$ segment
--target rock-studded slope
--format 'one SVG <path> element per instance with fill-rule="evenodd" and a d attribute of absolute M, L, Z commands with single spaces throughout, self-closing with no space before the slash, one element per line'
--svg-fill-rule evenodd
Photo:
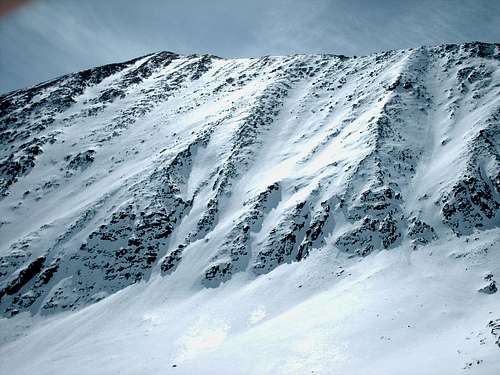
<path fill-rule="evenodd" d="M 318 249 L 326 248 L 360 258 L 377 251 L 407 244 L 415 249 L 447 235 L 462 236 L 500 226 L 500 45 L 471 43 L 386 52 L 358 58 L 329 55 L 301 55 L 247 59 L 224 59 L 208 55 L 185 56 L 162 52 L 73 74 L 0 97 L 0 314 L 11 317 L 21 311 L 44 314 L 76 309 L 102 299 L 137 282 L 157 276 L 167 280 L 175 274 L 194 288 L 216 288 L 241 273 L 251 279 L 270 272 L 285 263 L 299 262 Z"/>

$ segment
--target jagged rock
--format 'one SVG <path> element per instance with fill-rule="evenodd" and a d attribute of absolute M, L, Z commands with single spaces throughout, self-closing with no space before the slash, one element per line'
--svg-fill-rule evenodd
<path fill-rule="evenodd" d="M 93 163 L 94 159 L 95 151 L 93 150 L 88 150 L 86 151 L 78 154 L 72 157 L 71 156 L 67 165 L 67 169 L 74 170 L 80 169 L 84 169 L 88 168 L 89 165 Z"/>
<path fill-rule="evenodd" d="M 484 287 L 479 289 L 478 291 L 481 293 L 488 294 L 492 294 L 496 293 L 498 289 L 497 288 L 496 283 L 495 281 L 491 281 L 489 284 Z"/>
<path fill-rule="evenodd" d="M 313 214 L 308 228 L 305 233 L 305 235 L 298 249 L 297 256 L 297 260 L 299 261 L 307 257 L 312 249 L 315 247 L 323 246 L 325 237 L 330 233 L 333 228 L 333 219 L 331 213 L 332 205 L 336 202 L 337 198 L 326 201 L 326 200 L 320 203 L 320 209 Z"/>
<path fill-rule="evenodd" d="M 208 287 L 216 287 L 225 281 L 229 280 L 233 272 L 233 267 L 231 262 L 221 262 L 211 266 L 205 271 L 203 279 L 203 284 Z"/>
<path fill-rule="evenodd" d="M 355 228 L 339 236 L 335 243 L 336 246 L 343 251 L 350 252 L 364 256 L 369 254 L 374 248 L 380 244 L 380 241 L 376 233 L 376 229 L 380 224 L 378 220 L 373 220 L 366 216 Z"/>
<path fill-rule="evenodd" d="M 279 183 L 274 183 L 256 196 L 244 202 L 244 207 L 249 208 L 237 221 L 229 233 L 227 234 L 215 261 L 205 272 L 202 282 L 205 286 L 212 287 L 216 287 L 222 283 L 230 279 L 234 273 L 244 271 L 248 265 L 251 251 L 249 242 L 251 232 L 256 232 L 261 229 L 264 216 L 280 202 L 281 192 Z"/>
<path fill-rule="evenodd" d="M 488 327 L 492 328 L 491 329 L 490 333 L 496 338 L 495 344 L 500 348 L 500 319 L 495 319 L 497 320 L 492 320 L 488 323 Z"/>
<path fill-rule="evenodd" d="M 433 227 L 426 223 L 420 220 L 415 217 L 411 217 L 409 220 L 409 225 L 407 233 L 407 236 L 415 242 L 424 245 L 428 243 L 437 239 L 438 238 Z"/>
<path fill-rule="evenodd" d="M 11 281 L 0 291 L 0 300 L 5 294 L 12 295 L 16 293 L 38 273 L 42 268 L 46 258 L 44 256 L 40 256 L 31 262 L 23 268 L 21 268 Z"/>
<path fill-rule="evenodd" d="M 443 203 L 441 212 L 444 222 L 450 226 L 456 234 L 470 234 L 474 228 L 481 228 L 486 226 L 497 217 L 500 206 L 500 202 L 497 199 L 498 193 L 494 193 L 490 185 L 480 177 L 472 176 L 466 176 L 454 185 L 450 193 L 443 198 Z"/>
<path fill-rule="evenodd" d="M 256 261 L 253 265 L 253 269 L 254 273 L 259 274 L 267 273 L 281 264 L 289 262 L 297 258 L 298 247 L 305 235 L 305 227 L 310 219 L 309 208 L 307 202 L 300 202 L 291 209 L 276 226 L 272 229 L 267 238 L 266 242 L 259 251 L 257 255 Z"/>
<path fill-rule="evenodd" d="M 184 244 L 180 244 L 177 248 L 170 253 L 162 260 L 161 265 L 161 271 L 164 273 L 172 273 L 176 269 L 182 258 L 182 252 L 185 247 L 185 245 Z"/>

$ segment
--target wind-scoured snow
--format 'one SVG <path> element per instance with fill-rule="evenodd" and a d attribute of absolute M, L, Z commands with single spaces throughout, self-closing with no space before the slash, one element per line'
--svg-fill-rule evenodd
<path fill-rule="evenodd" d="M 300 55 L 228 60 L 209 55 L 179 55 L 166 51 L 73 74 L 0 97 L 0 374 L 133 374 L 142 373 L 195 374 L 491 374 L 500 371 L 500 302 L 496 284 L 500 277 L 500 45 L 469 43 L 386 52 L 358 58 L 330 55 Z"/>

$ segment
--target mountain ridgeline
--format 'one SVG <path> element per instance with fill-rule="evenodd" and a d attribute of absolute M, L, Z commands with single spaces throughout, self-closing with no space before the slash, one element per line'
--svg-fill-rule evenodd
<path fill-rule="evenodd" d="M 235 277 L 250 279 L 269 273 L 284 263 L 299 262 L 321 247 L 360 258 L 404 244 L 415 251 L 446 235 L 465 236 L 500 226 L 500 44 L 468 43 L 385 52 L 363 57 L 327 55 L 297 55 L 228 60 L 210 55 L 184 55 L 162 52 L 65 76 L 0 97 L 0 315 L 8 317 L 24 311 L 37 315 L 77 309 L 98 301 L 133 284 L 161 277 L 166 284 L 175 277 L 195 289 L 220 287 Z"/>

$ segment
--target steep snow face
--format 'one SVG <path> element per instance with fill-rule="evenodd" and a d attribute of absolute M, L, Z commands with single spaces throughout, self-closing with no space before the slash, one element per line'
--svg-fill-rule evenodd
<path fill-rule="evenodd" d="M 9 373 L 52 372 L 64 366 L 64 373 L 139 373 L 150 370 L 178 373 L 336 373 L 402 373 L 403 360 L 416 363 L 430 355 L 426 373 L 456 373 L 458 368 L 487 373 L 500 367 L 497 361 L 500 311 L 495 279 L 500 272 L 500 45 L 473 43 L 387 52 L 359 58 L 328 55 L 301 55 L 247 59 L 224 59 L 207 55 L 185 56 L 164 52 L 80 72 L 0 97 L 0 309 L 3 344 L 0 348 L 1 363 Z M 51 344 L 66 360 L 40 349 L 49 334 Z M 101 361 L 89 362 L 94 344 L 103 354 Z M 453 344 L 471 334 L 480 344 Z M 15 363 L 29 352 L 34 361 L 21 366 Z M 388 318 L 388 310 L 401 312 L 407 328 L 398 317 Z M 79 356 L 78 368 L 67 368 Z M 86 336 L 85 330 L 96 330 L 96 335 Z M 118 341 L 120 350 L 107 347 Z M 433 357 L 440 352 L 448 362 Z"/>

